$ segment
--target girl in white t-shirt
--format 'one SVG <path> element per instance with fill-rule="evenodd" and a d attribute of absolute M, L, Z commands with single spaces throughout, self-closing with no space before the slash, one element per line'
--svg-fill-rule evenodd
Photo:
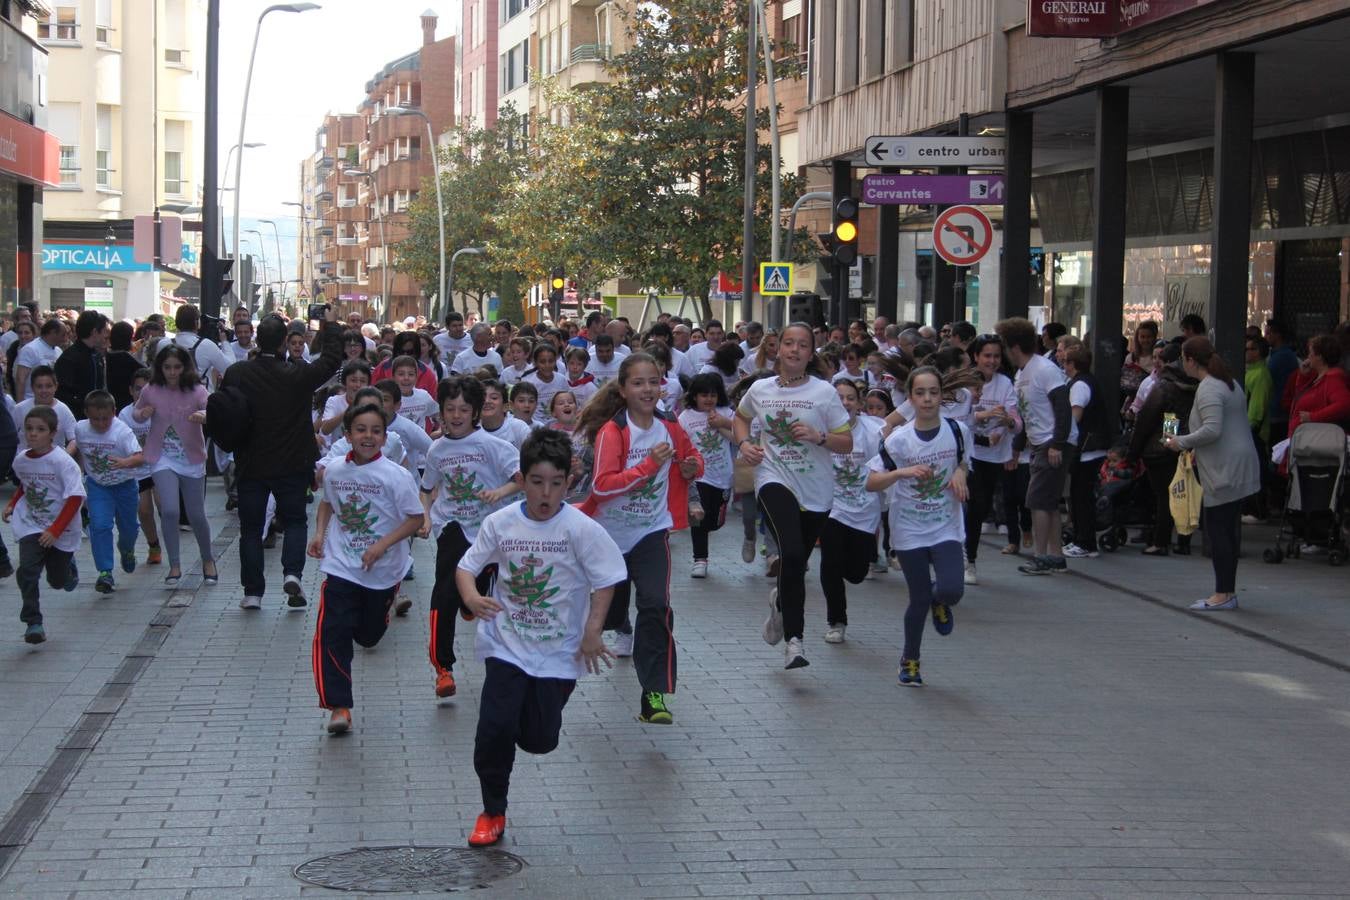
<path fill-rule="evenodd" d="M 808 666 L 803 647 L 806 563 L 827 517 L 833 494 L 832 453 L 847 453 L 853 447 L 847 414 L 831 384 L 811 375 L 814 359 L 814 335 L 809 325 L 794 322 L 781 332 L 776 353 L 777 377 L 754 382 L 740 402 L 735 421 L 735 437 L 741 458 L 756 468 L 755 480 L 758 503 L 778 546 L 780 557 L 777 587 L 770 593 L 770 612 L 761 634 L 771 646 L 786 638 L 785 669 Z M 759 443 L 749 437 L 755 422 L 763 428 Z"/>
<path fill-rule="evenodd" d="M 878 560 L 871 567 L 873 575 L 882 574 L 889 568 L 899 569 L 899 560 L 892 552 L 889 516 L 889 494 L 884 492 L 880 494 L 881 502 L 880 540 L 881 550 Z M 885 420 L 895 409 L 890 386 L 879 386 L 868 391 L 864 399 L 864 414 L 880 420 L 883 431 L 885 427 Z"/>
<path fill-rule="evenodd" d="M 538 402 L 534 425 L 548 425 L 551 421 L 548 411 L 552 398 L 557 392 L 567 389 L 567 377 L 557 371 L 557 351 L 552 343 L 544 342 L 534 348 L 532 359 L 536 370 L 520 379 L 522 384 L 530 384 L 536 389 Z"/>
<path fill-rule="evenodd" d="M 733 479 L 731 444 L 734 411 L 729 406 L 721 376 L 711 373 L 694 376 L 686 393 L 684 410 L 677 419 L 704 459 L 704 474 L 695 481 L 691 502 L 697 500 L 698 509 L 691 511 L 690 529 L 694 561 L 690 577 L 707 578 L 709 535 L 721 528 L 725 521 L 726 503 Z"/>
<path fill-rule="evenodd" d="M 139 498 L 138 505 L 138 518 L 141 532 L 145 534 L 148 547 L 146 565 L 161 565 L 162 556 L 156 519 L 154 484 L 146 469 L 138 483 Z M 152 369 L 142 368 L 133 374 L 130 390 L 132 402 L 120 410 L 117 417 L 131 428 L 143 449 L 150 430 L 150 421 L 139 421 L 134 417 L 135 404 L 145 386 L 149 384 L 153 374 Z"/>
<path fill-rule="evenodd" d="M 966 548 L 965 584 L 978 584 L 976 565 L 982 528 L 992 506 L 995 494 L 1002 489 L 1005 477 L 1012 477 L 1005 468 L 1014 458 L 1013 440 L 1021 428 L 1016 392 L 1012 380 L 1000 371 L 1003 361 L 1002 343 L 997 336 L 980 336 L 966 348 L 984 383 L 975 389 L 973 403 L 968 422 L 972 433 L 969 496 L 965 512 Z"/>
<path fill-rule="evenodd" d="M 639 721 L 667 725 L 674 721 L 664 697 L 676 689 L 676 660 L 669 587 L 670 558 L 669 532 L 688 526 L 688 482 L 703 473 L 703 460 L 678 422 L 659 411 L 662 373 L 656 361 L 647 353 L 635 352 L 625 358 L 614 381 L 605 385 L 583 412 L 581 427 L 595 450 L 591 494 L 580 508 L 603 526 L 623 554 L 629 577 L 618 585 L 604 626 L 620 633 L 617 644 L 631 634 L 634 665 L 641 687 Z M 635 586 L 637 614 L 635 628 L 629 622 L 630 585 Z"/>
<path fill-rule="evenodd" d="M 834 494 L 832 508 L 820 534 L 821 559 L 820 582 L 827 604 L 827 629 L 823 639 L 828 643 L 843 643 L 847 624 L 847 603 L 845 582 L 856 585 L 866 579 L 870 563 L 876 559 L 876 533 L 881 519 L 881 505 L 879 496 L 866 490 L 867 466 L 879 449 L 882 420 L 861 414 L 862 398 L 859 381 L 837 381 L 834 386 L 840 401 L 848 415 L 852 446 L 848 452 L 832 453 Z"/>
<path fill-rule="evenodd" d="M 483 381 L 484 399 L 480 421 L 480 427 L 490 435 L 506 441 L 519 450 L 532 430 L 528 424 L 508 413 L 507 402 L 508 389 L 501 381 Z"/>
<path fill-rule="evenodd" d="M 341 374 L 341 392 L 330 397 L 326 402 L 318 423 L 318 431 L 324 438 L 325 447 L 340 434 L 340 429 L 346 409 L 350 406 L 357 392 L 370 384 L 371 370 L 369 363 L 362 359 L 350 360 L 343 366 Z"/>
<path fill-rule="evenodd" d="M 411 564 L 408 541 L 423 524 L 422 508 L 412 474 L 382 454 L 386 439 L 386 416 L 382 403 L 362 397 L 344 413 L 343 430 L 352 447 L 345 456 L 330 462 L 326 475 L 313 538 L 308 547 L 308 556 L 321 560 L 320 569 L 325 574 L 312 653 L 313 671 L 321 708 L 330 709 L 329 734 L 342 734 L 351 729 L 353 642 L 369 649 L 377 644 L 387 629 L 389 612 L 403 578 Z"/>
<path fill-rule="evenodd" d="M 964 536 L 962 505 L 967 498 L 966 475 L 970 437 L 965 424 L 942 416 L 943 381 L 938 369 L 923 365 L 912 372 L 906 389 L 915 410 L 914 420 L 893 431 L 883 442 L 883 451 L 869 463 L 868 491 L 889 491 L 892 545 L 898 554 L 908 588 L 909 602 L 904 618 L 904 644 L 899 667 L 899 684 L 918 687 L 924 683 L 919 672 L 920 647 L 926 619 L 931 613 L 937 633 L 949 635 L 955 622 L 950 608 L 960 601 L 964 590 L 962 571 L 962 543 Z"/>
<path fill-rule="evenodd" d="M 569 390 L 561 390 L 552 396 L 547 412 L 550 420 L 548 428 L 561 431 L 571 436 L 576 429 L 579 409 L 576 396 Z"/>

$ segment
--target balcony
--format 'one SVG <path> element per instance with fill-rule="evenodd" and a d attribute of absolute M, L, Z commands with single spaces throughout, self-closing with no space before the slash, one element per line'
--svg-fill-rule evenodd
<path fill-rule="evenodd" d="M 338 246 L 355 246 L 359 244 L 359 238 L 352 236 L 340 236 L 335 239 Z"/>
<path fill-rule="evenodd" d="M 586 44 L 579 44 L 572 48 L 570 56 L 570 64 L 575 64 L 583 62 L 606 61 L 610 59 L 612 46 L 608 44 L 601 44 L 590 43 Z"/>
<path fill-rule="evenodd" d="M 334 200 L 334 195 L 332 191 L 328 190 L 323 190 L 316 195 L 315 198 L 316 202 L 320 203 L 331 204 Z"/>
<path fill-rule="evenodd" d="M 322 178 L 328 171 L 332 169 L 335 164 L 335 158 L 330 155 L 324 155 L 315 161 L 315 174 Z"/>
<path fill-rule="evenodd" d="M 571 0 L 571 6 L 574 8 L 593 8 L 601 6 L 609 0 Z"/>

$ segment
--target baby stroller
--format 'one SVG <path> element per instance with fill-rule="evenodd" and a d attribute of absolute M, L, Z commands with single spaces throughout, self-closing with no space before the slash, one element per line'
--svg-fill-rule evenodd
<path fill-rule="evenodd" d="M 1127 524 L 1137 524 L 1137 518 L 1129 514 L 1133 507 L 1132 498 L 1143 470 L 1142 464 L 1125 462 L 1123 451 L 1114 451 L 1104 460 L 1099 470 L 1096 492 L 1096 525 L 1098 532 L 1098 544 L 1102 550 L 1113 552 L 1128 542 Z"/>
<path fill-rule="evenodd" d="M 1305 537 L 1311 536 L 1311 526 L 1315 518 L 1328 518 L 1328 562 L 1334 566 L 1342 565 L 1346 558 L 1346 546 L 1343 534 L 1342 492 L 1346 473 L 1347 451 L 1346 433 L 1338 424 L 1306 423 L 1296 429 L 1291 439 L 1288 451 L 1289 465 L 1289 490 L 1274 548 L 1264 550 L 1263 558 L 1267 563 L 1278 564 L 1286 557 L 1297 558 L 1301 555 L 1301 540 L 1290 528 L 1290 512 L 1301 514 Z"/>

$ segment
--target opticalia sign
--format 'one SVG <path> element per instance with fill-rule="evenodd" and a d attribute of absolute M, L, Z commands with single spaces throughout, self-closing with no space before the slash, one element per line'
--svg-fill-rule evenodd
<path fill-rule="evenodd" d="M 1027 30 L 1029 35 L 1041 37 L 1110 38 L 1219 1 L 1219 0 L 1029 0 Z"/>
<path fill-rule="evenodd" d="M 127 245 L 46 244 L 42 248 L 42 266 L 44 270 L 55 271 L 65 270 L 70 271 L 152 271 L 152 265 L 134 262 L 132 247 Z"/>

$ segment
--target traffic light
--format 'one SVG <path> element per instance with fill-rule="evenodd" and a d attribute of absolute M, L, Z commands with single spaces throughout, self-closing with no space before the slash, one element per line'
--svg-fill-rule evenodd
<path fill-rule="evenodd" d="M 834 208 L 833 251 L 833 258 L 838 265 L 845 268 L 853 266 L 858 257 L 858 226 L 859 204 L 855 198 L 846 195 L 837 201 Z"/>
<path fill-rule="evenodd" d="M 565 295 L 566 279 L 564 267 L 560 266 L 555 266 L 552 271 L 550 282 L 550 289 L 549 300 L 553 318 L 557 320 Z"/>
<path fill-rule="evenodd" d="M 233 257 L 220 257 L 216 263 L 217 283 L 216 287 L 217 295 L 220 299 L 221 307 L 225 306 L 234 284 L 234 279 L 231 273 L 235 262 Z"/>

